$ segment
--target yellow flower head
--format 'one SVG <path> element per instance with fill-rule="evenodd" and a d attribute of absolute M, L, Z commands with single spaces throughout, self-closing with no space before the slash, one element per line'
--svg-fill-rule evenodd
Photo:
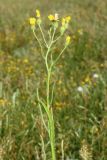
<path fill-rule="evenodd" d="M 69 45 L 70 41 L 71 43 L 71 38 L 72 37 L 68 36 L 66 38 L 66 45 Z"/>
<path fill-rule="evenodd" d="M 49 15 L 48 18 L 50 21 L 54 21 L 55 20 L 55 16 L 51 15 Z"/>
<path fill-rule="evenodd" d="M 40 16 L 40 12 L 37 8 L 36 13 L 36 17 L 39 18 L 40 18 L 41 14 Z"/>
<path fill-rule="evenodd" d="M 87 83 L 91 83 L 91 80 L 89 76 L 87 76 L 84 81 Z"/>
<path fill-rule="evenodd" d="M 70 15 L 69 17 L 68 15 L 65 19 L 67 23 L 69 23 L 71 19 Z"/>
<path fill-rule="evenodd" d="M 49 15 L 48 18 L 50 21 L 58 21 L 59 20 L 59 16 L 56 12 L 55 15 Z"/>
<path fill-rule="evenodd" d="M 31 26 L 35 26 L 36 22 L 36 18 L 33 17 L 32 16 L 29 20 Z"/>
<path fill-rule="evenodd" d="M 24 63 L 28 63 L 29 61 L 26 57 L 23 61 Z"/>

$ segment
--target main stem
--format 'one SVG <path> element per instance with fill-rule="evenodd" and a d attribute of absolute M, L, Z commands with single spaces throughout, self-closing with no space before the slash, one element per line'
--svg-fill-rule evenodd
<path fill-rule="evenodd" d="M 49 69 L 48 68 L 47 79 L 47 107 L 50 108 L 50 78 L 51 74 Z"/>
<path fill-rule="evenodd" d="M 51 129 L 50 133 L 51 145 L 51 150 L 52 156 L 52 160 L 56 160 L 55 146 L 55 135 L 54 122 L 53 118 L 52 117 L 52 122 L 50 123 L 51 127 L 50 125 Z M 51 112 L 52 115 L 50 116 L 53 116 L 53 112 Z"/>
<path fill-rule="evenodd" d="M 52 46 L 53 42 L 54 35 L 55 33 L 55 28 L 54 30 L 51 41 L 49 45 L 47 45 L 47 51 L 45 57 L 45 61 L 47 72 L 46 88 L 46 97 L 47 95 L 46 101 L 46 105 L 48 112 L 48 123 L 49 121 L 48 125 L 49 123 L 48 127 L 49 139 L 50 139 L 51 151 L 52 160 L 56 160 L 55 145 L 55 133 L 54 124 L 53 113 L 52 109 L 50 105 L 50 81 L 52 69 L 52 67 L 53 66 L 49 65 L 48 60 L 48 56 Z"/>
<path fill-rule="evenodd" d="M 52 108 L 49 107 L 51 107 L 50 104 L 50 84 L 51 72 L 51 68 L 49 69 L 48 67 L 47 78 L 47 105 L 49 113 L 49 118 L 48 116 L 49 120 L 49 135 L 51 146 L 51 148 L 52 160 L 56 160 L 55 151 L 55 137 L 54 122 Z"/>
<path fill-rule="evenodd" d="M 52 108 L 49 107 L 51 107 L 50 104 L 50 85 L 51 71 L 51 69 L 53 68 L 49 67 L 48 60 L 48 54 L 49 54 L 52 43 L 51 43 L 49 48 L 48 48 L 45 61 L 47 70 L 47 79 L 46 84 L 47 88 L 46 86 L 47 100 L 47 106 L 49 114 L 48 118 L 49 122 L 49 127 L 48 125 L 49 129 L 48 127 L 49 131 L 49 135 L 51 147 L 51 150 L 52 160 L 56 160 L 55 147 L 55 137 L 54 122 Z"/>

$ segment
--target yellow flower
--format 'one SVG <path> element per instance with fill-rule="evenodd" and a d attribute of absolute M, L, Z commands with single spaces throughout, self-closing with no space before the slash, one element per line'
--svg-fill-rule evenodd
<path fill-rule="evenodd" d="M 72 17 L 68 16 L 64 18 L 62 18 L 62 26 L 66 25 L 70 22 L 71 18 Z"/>
<path fill-rule="evenodd" d="M 85 85 L 85 82 L 83 81 L 80 83 L 83 85 Z"/>
<path fill-rule="evenodd" d="M 70 41 L 71 43 L 71 38 L 72 37 L 68 36 L 66 38 L 66 45 L 69 45 Z"/>
<path fill-rule="evenodd" d="M 36 17 L 39 18 L 40 18 L 41 14 L 40 16 L 40 12 L 37 8 L 36 13 Z"/>
<path fill-rule="evenodd" d="M 67 23 L 69 23 L 71 19 L 70 15 L 69 17 L 68 15 L 65 19 Z"/>
<path fill-rule="evenodd" d="M 24 63 L 28 63 L 29 61 L 27 58 L 23 60 Z"/>
<path fill-rule="evenodd" d="M 36 22 L 36 18 L 33 17 L 32 16 L 29 20 L 31 26 L 35 26 Z"/>
<path fill-rule="evenodd" d="M 48 18 L 50 21 L 54 21 L 55 19 L 55 17 L 53 15 L 49 15 Z"/>
<path fill-rule="evenodd" d="M 85 81 L 85 83 L 91 84 L 91 80 L 89 76 L 87 76 L 84 81 Z"/>
<path fill-rule="evenodd" d="M 58 21 L 59 20 L 59 16 L 56 12 L 55 15 L 49 15 L 48 18 L 50 21 Z"/>
<path fill-rule="evenodd" d="M 104 64 L 100 64 L 100 67 L 104 67 Z"/>

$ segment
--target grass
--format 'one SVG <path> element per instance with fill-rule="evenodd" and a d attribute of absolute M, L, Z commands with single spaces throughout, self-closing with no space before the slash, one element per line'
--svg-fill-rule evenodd
<path fill-rule="evenodd" d="M 67 0 L 64 2 L 55 0 L 50 2 L 41 0 L 40 1 L 28 0 L 18 0 L 16 3 L 15 0 L 7 0 L 5 1 L 1 0 L 0 3 L 0 160 L 44 160 L 45 158 L 44 149 L 46 152 L 47 160 L 51 160 L 50 144 L 47 133 L 42 122 L 36 93 L 38 87 L 41 96 L 45 99 L 46 95 L 45 87 L 46 83 L 46 78 L 45 65 L 42 60 L 40 53 L 40 49 L 32 33 L 27 19 L 35 14 L 35 9 L 39 8 L 43 17 L 45 32 L 48 28 L 49 22 L 47 16 L 52 13 L 58 12 L 60 17 L 68 15 L 72 16 L 72 21 L 69 28 L 68 34 L 73 38 L 73 42 L 66 50 L 57 64 L 52 75 L 51 86 L 55 83 L 54 101 L 52 105 L 54 117 L 56 138 L 55 140 L 57 160 L 63 159 L 64 160 L 70 159 L 79 160 L 106 160 L 107 150 L 107 95 L 106 97 L 107 89 L 107 72 L 106 74 L 107 66 L 107 56 L 106 55 L 107 49 L 106 45 L 107 41 L 107 9 L 107 4 L 106 0 L 95 0 L 97 1 L 87 0 L 82 1 L 76 0 Z M 62 48 L 63 40 L 61 40 L 53 50 L 56 58 Z M 83 34 L 79 36 L 78 29 L 83 29 Z M 43 109 L 43 117 L 46 119 L 45 111 Z M 83 90 L 78 90 L 80 86 Z M 37 31 L 39 35 L 39 30 L 37 30 Z"/>

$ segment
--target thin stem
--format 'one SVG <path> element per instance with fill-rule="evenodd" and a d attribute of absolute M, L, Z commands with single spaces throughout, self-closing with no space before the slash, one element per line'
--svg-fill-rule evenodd
<path fill-rule="evenodd" d="M 56 28 L 54 28 L 54 30 L 51 40 L 50 45 L 48 47 L 45 58 L 45 62 L 47 70 L 47 73 L 49 71 L 48 58 L 48 56 L 52 46 L 54 37 L 55 36 Z"/>
<path fill-rule="evenodd" d="M 48 132 L 48 128 L 47 127 L 44 119 L 42 110 L 40 105 L 39 103 L 39 107 L 42 120 L 44 126 L 47 132 Z"/>
<path fill-rule="evenodd" d="M 48 71 L 47 80 L 47 106 L 49 109 L 50 105 L 50 82 L 51 70 Z"/>
<path fill-rule="evenodd" d="M 61 144 L 62 157 L 62 160 L 64 160 L 64 141 L 62 139 Z"/>
<path fill-rule="evenodd" d="M 52 67 L 49 68 L 48 61 L 48 55 L 50 51 L 51 47 L 53 43 L 53 41 L 55 34 L 56 29 L 54 27 L 54 31 L 52 37 L 51 42 L 47 51 L 46 56 L 46 61 L 45 61 L 47 69 L 47 106 L 50 107 L 50 83 L 51 69 Z"/>
<path fill-rule="evenodd" d="M 52 89 L 51 100 L 50 104 L 52 105 L 53 101 L 54 94 L 55 84 L 54 82 Z"/>
<path fill-rule="evenodd" d="M 53 40 L 55 35 L 56 30 L 55 26 L 54 29 L 52 37 L 52 43 L 55 41 Z"/>
<path fill-rule="evenodd" d="M 33 32 L 34 36 L 39 44 L 39 45 L 41 49 L 41 53 L 43 58 L 44 58 L 44 54 L 43 49 L 41 43 L 36 34 L 33 28 Z"/>
<path fill-rule="evenodd" d="M 45 38 L 44 34 L 42 30 L 41 25 L 38 25 L 40 30 L 45 44 L 48 49 L 48 45 Z"/>
<path fill-rule="evenodd" d="M 50 47 L 48 47 L 47 53 L 46 51 L 45 61 L 47 72 L 47 74 L 49 69 L 48 60 L 48 55 L 50 51 Z"/>
<path fill-rule="evenodd" d="M 48 120 L 50 115 L 49 114 L 49 110 L 44 102 L 39 98 L 38 93 L 38 89 L 37 91 L 37 97 L 39 102 L 43 107 L 44 108 L 46 113 L 48 117 Z"/>
<path fill-rule="evenodd" d="M 60 58 L 63 53 L 67 47 L 66 45 L 63 50 L 61 52 L 56 59 L 51 65 L 54 66 Z"/>
<path fill-rule="evenodd" d="M 47 132 L 48 132 L 48 128 L 47 127 L 44 119 L 43 114 L 41 107 L 39 94 L 38 87 L 37 90 L 37 97 L 39 102 L 39 106 L 41 118 L 44 126 Z"/>
<path fill-rule="evenodd" d="M 60 39 L 61 38 L 61 34 L 60 36 L 56 38 L 53 42 L 54 43 Z"/>
<path fill-rule="evenodd" d="M 51 30 L 48 31 L 49 39 L 50 41 L 51 39 Z"/>
<path fill-rule="evenodd" d="M 44 160 L 46 160 L 46 159 L 45 146 L 44 141 L 42 136 L 40 135 L 41 138 L 42 148 L 43 155 L 42 156 Z"/>
<path fill-rule="evenodd" d="M 52 108 L 51 108 L 52 122 L 52 140 L 51 144 L 52 152 L 52 156 L 53 160 L 56 160 L 55 149 L 55 133 L 54 122 L 53 115 Z"/>

